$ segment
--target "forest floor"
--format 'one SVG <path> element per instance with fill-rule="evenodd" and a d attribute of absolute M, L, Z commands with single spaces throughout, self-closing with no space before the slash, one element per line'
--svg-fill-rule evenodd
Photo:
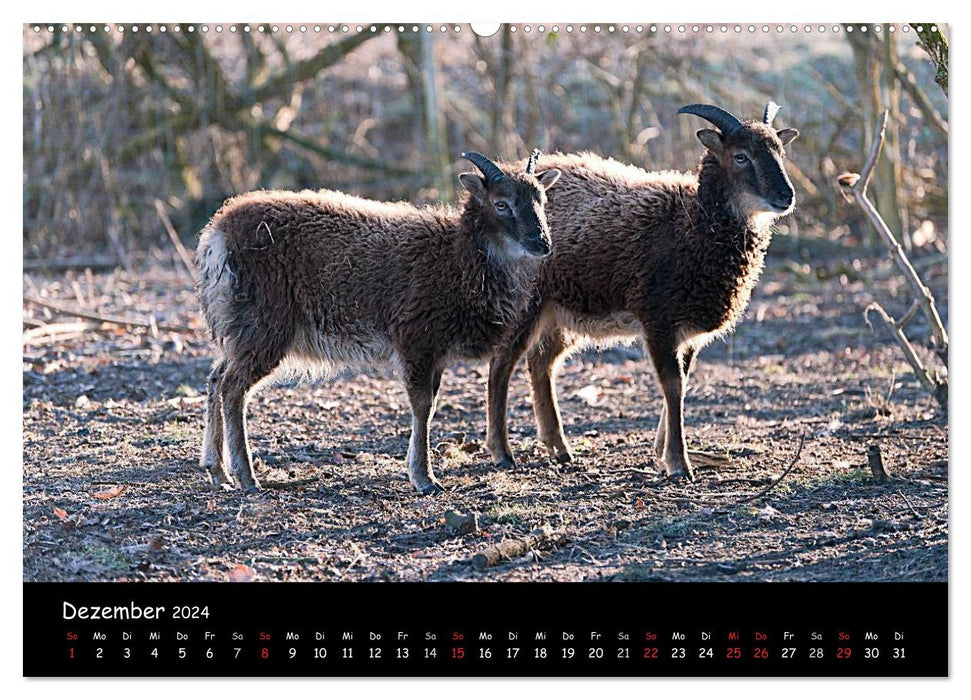
<path fill-rule="evenodd" d="M 528 386 L 521 363 L 511 386 L 511 437 L 520 464 L 512 471 L 493 468 L 483 445 L 486 365 L 462 363 L 446 372 L 432 435 L 434 467 L 447 493 L 419 496 L 406 480 L 404 461 L 410 422 L 405 392 L 389 373 L 343 376 L 320 385 L 267 388 L 251 402 L 248 425 L 262 480 L 273 487 L 253 496 L 213 491 L 198 464 L 204 409 L 202 393 L 212 356 L 188 274 L 157 266 L 144 273 L 25 275 L 23 389 L 23 564 L 25 581 L 203 580 L 916 581 L 946 581 L 948 565 L 948 423 L 882 330 L 868 329 L 862 311 L 876 299 L 898 318 L 910 305 L 910 293 L 888 261 L 865 258 L 855 265 L 839 250 L 798 264 L 773 254 L 747 314 L 735 333 L 701 352 L 685 403 L 688 447 L 728 456 L 721 465 L 696 464 L 693 483 L 671 483 L 659 475 L 652 444 L 660 403 L 651 368 L 636 346 L 574 356 L 557 379 L 566 432 L 577 458 L 565 466 L 551 461 L 535 437 Z M 471 558 L 496 544 L 529 538 L 536 528 L 546 528 L 518 555 L 479 570 Z M 31 298 L 91 313 L 147 321 L 147 327 L 122 327 L 62 314 L 33 303 Z M 947 318 L 947 261 L 922 270 Z M 868 467 L 867 449 L 878 445 L 890 480 L 879 484 Z M 906 328 L 912 338 L 928 337 L 917 318 Z M 449 511 L 478 520 L 466 532 Z"/>

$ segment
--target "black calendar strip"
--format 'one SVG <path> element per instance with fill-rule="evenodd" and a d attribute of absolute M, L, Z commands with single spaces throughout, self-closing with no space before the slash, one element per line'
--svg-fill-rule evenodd
<path fill-rule="evenodd" d="M 768 584 L 570 583 L 221 584 L 55 584 L 25 583 L 25 676 L 858 676 L 947 676 L 947 583 Z"/>

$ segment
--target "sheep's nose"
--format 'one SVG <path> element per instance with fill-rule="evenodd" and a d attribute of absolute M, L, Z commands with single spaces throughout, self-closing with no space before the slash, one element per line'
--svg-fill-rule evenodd
<path fill-rule="evenodd" d="M 773 204 L 784 209 L 792 205 L 794 198 L 794 192 L 789 188 L 780 188 L 774 193 Z"/>
<path fill-rule="evenodd" d="M 526 251 L 532 255 L 539 257 L 544 257 L 549 255 L 551 251 L 551 246 L 547 241 L 541 238 L 525 241 L 524 243 L 524 247 Z"/>

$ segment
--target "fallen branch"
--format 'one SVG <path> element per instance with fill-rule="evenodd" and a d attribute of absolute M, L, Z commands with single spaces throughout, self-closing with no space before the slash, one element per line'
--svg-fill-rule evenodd
<path fill-rule="evenodd" d="M 155 323 L 154 321 L 142 321 L 113 316 L 106 316 L 77 310 L 52 302 L 41 300 L 25 295 L 23 301 L 29 303 L 43 307 L 59 313 L 102 323 L 106 323 L 121 326 L 146 328 L 179 333 L 188 333 L 195 332 L 192 328 Z"/>
<path fill-rule="evenodd" d="M 23 345 L 57 342 L 80 336 L 85 332 L 99 329 L 101 324 L 96 324 L 81 322 L 71 322 L 69 323 L 62 323 L 44 324 L 38 327 L 28 329 L 23 332 L 22 341 Z"/>
<path fill-rule="evenodd" d="M 551 542 L 553 537 L 553 531 L 548 525 L 534 530 L 532 534 L 523 538 L 509 539 L 489 547 L 474 555 L 470 561 L 474 569 L 481 570 L 497 565 L 502 562 L 522 556 Z"/>

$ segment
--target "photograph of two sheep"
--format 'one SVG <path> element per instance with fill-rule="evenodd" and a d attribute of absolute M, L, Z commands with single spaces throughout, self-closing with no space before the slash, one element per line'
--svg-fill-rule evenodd
<path fill-rule="evenodd" d="M 480 34 L 463 24 L 25 25 L 23 32 L 23 562 L 26 581 L 945 581 L 948 568 L 948 29 L 938 24 L 686 25 L 509 23 Z"/>

